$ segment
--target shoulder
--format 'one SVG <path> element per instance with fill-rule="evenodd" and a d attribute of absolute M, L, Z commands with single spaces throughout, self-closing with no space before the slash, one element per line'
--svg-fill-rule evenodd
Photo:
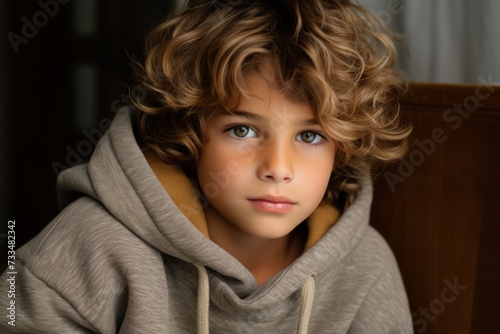
<path fill-rule="evenodd" d="M 365 293 L 352 325 L 351 331 L 363 333 L 369 331 L 392 333 L 412 333 L 412 323 L 407 296 L 396 258 L 386 240 L 370 225 L 365 235 L 353 252 L 349 263 L 355 267 L 360 278 L 365 279 Z"/>
<path fill-rule="evenodd" d="M 368 226 L 367 230 L 359 242 L 346 257 L 342 263 L 341 276 L 345 276 L 348 279 L 354 278 L 367 293 L 374 288 L 386 287 L 388 294 L 396 293 L 406 296 L 401 275 L 397 261 L 391 248 L 381 234 L 372 227 Z"/>
<path fill-rule="evenodd" d="M 137 266 L 146 261 L 161 261 L 161 255 L 108 212 L 100 203 L 89 197 L 82 197 L 70 204 L 43 229 L 41 233 L 20 248 L 18 252 L 18 257 L 34 275 L 49 285 L 72 284 L 77 281 L 85 282 L 85 278 L 107 277 L 119 276 L 129 266 Z"/>
<path fill-rule="evenodd" d="M 107 211 L 100 203 L 89 197 L 81 197 L 63 209 L 36 237 L 31 240 L 19 250 L 20 257 L 33 257 L 46 252 L 55 253 L 62 255 L 73 252 L 71 250 L 77 249 L 80 251 L 96 251 L 95 247 L 104 247 L 113 243 L 117 236 L 116 233 L 123 237 L 131 237 L 132 235 L 130 231 Z"/>
<path fill-rule="evenodd" d="M 368 294 L 373 287 L 378 286 L 383 282 L 392 282 L 394 287 L 397 288 L 398 292 L 404 293 L 402 281 L 397 261 L 390 247 L 384 238 L 372 226 L 367 226 L 362 235 L 357 242 L 337 263 L 333 262 L 324 273 L 317 278 L 324 279 L 326 284 L 342 288 L 346 287 L 347 292 L 351 299 L 353 297 L 351 289 L 356 292 L 357 298 L 363 298 L 363 296 Z"/>
<path fill-rule="evenodd" d="M 163 259 L 159 252 L 137 236 L 105 209 L 100 203 L 89 197 L 82 197 L 66 207 L 40 234 L 19 249 L 18 258 L 25 268 L 23 273 L 19 273 L 19 279 L 29 279 L 44 288 L 36 294 L 43 296 L 48 295 L 49 291 L 53 291 L 70 305 L 90 323 L 99 324 L 105 327 L 114 322 L 122 311 L 121 307 L 126 304 L 127 294 L 130 288 L 130 277 L 145 272 L 158 279 L 162 278 Z M 48 306 L 51 302 L 49 297 L 44 297 Z"/>
<path fill-rule="evenodd" d="M 411 333 L 411 318 L 406 293 L 396 260 L 390 247 L 381 235 L 369 225 L 355 246 L 339 261 L 316 277 L 317 285 L 317 303 L 322 306 L 318 309 L 322 320 L 328 313 L 328 324 L 340 332 L 359 333 Z"/>

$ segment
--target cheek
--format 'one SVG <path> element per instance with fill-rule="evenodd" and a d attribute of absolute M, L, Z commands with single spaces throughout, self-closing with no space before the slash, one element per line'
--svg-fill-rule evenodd
<path fill-rule="evenodd" d="M 219 146 L 215 147 L 207 144 L 203 149 L 197 169 L 198 180 L 202 190 L 207 198 L 214 198 L 224 196 L 234 187 L 239 175 L 242 173 L 242 166 L 245 166 L 232 154 L 231 154 Z"/>
<path fill-rule="evenodd" d="M 312 194 L 318 194 L 314 197 L 323 197 L 325 191 L 326 191 L 331 174 L 331 169 L 325 169 L 316 168 L 309 170 L 308 174 L 309 174 L 307 178 L 305 178 L 306 185 L 305 189 L 309 189 Z"/>
<path fill-rule="evenodd" d="M 326 155 L 324 159 L 315 160 L 314 162 L 309 161 L 304 167 L 302 174 L 306 176 L 301 179 L 305 183 L 303 189 L 309 192 L 309 196 L 311 196 L 317 199 L 322 199 L 327 188 L 334 165 L 334 160 L 333 156 Z"/>

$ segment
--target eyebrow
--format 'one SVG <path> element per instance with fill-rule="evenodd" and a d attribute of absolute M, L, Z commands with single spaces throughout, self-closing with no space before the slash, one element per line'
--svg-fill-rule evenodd
<path fill-rule="evenodd" d="M 242 110 L 233 110 L 229 111 L 227 110 L 223 110 L 220 115 L 223 116 L 237 116 L 257 121 L 263 121 L 264 119 L 265 118 L 257 114 Z"/>
<path fill-rule="evenodd" d="M 242 110 L 235 110 L 227 111 L 229 110 L 225 110 L 220 113 L 220 116 L 226 117 L 229 116 L 237 116 L 256 121 L 264 121 L 265 119 L 263 116 L 250 112 Z M 299 125 L 306 126 L 310 126 L 319 125 L 318 121 L 315 118 L 311 118 L 303 121 L 295 122 Z"/>

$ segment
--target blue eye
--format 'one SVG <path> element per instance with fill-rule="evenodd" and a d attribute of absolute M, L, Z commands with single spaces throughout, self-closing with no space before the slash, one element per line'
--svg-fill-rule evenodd
<path fill-rule="evenodd" d="M 228 129 L 228 132 L 232 135 L 238 138 L 247 138 L 256 137 L 256 133 L 251 127 L 244 125 L 238 125 Z"/>
<path fill-rule="evenodd" d="M 305 131 L 301 133 L 295 138 L 300 141 L 309 144 L 317 144 L 321 142 L 324 138 L 318 133 L 313 131 Z"/>

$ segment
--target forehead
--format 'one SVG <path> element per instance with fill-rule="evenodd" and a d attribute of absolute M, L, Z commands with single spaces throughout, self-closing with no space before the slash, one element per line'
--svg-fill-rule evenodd
<path fill-rule="evenodd" d="M 223 106 L 229 112 L 224 112 L 225 115 L 234 111 L 244 111 L 264 115 L 276 115 L 285 114 L 290 112 L 299 116 L 309 116 L 313 114 L 310 104 L 293 101 L 283 94 L 283 92 L 277 86 L 271 74 L 271 70 L 264 72 L 262 70 L 249 73 L 245 79 L 244 87 L 245 91 L 240 93 L 239 97 L 232 99 Z"/>
<path fill-rule="evenodd" d="M 297 104 L 286 100 L 282 102 L 276 103 L 271 98 L 270 103 L 260 103 L 264 101 L 256 99 L 251 99 L 242 98 L 242 99 L 235 109 L 222 111 L 215 116 L 213 120 L 220 120 L 223 124 L 228 123 L 235 124 L 239 123 L 257 127 L 261 129 L 267 128 L 272 129 L 283 129 L 288 128 L 293 131 L 298 127 L 304 127 L 318 125 L 318 122 L 314 116 L 309 106 L 302 104 Z"/>

